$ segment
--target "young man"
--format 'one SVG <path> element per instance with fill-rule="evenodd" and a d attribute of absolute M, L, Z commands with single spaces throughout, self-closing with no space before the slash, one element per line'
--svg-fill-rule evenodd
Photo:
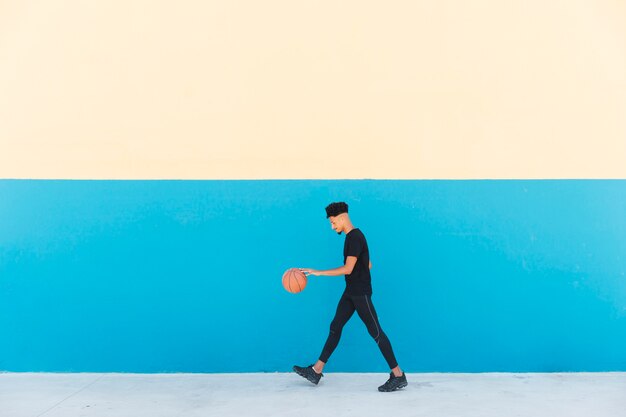
<path fill-rule="evenodd" d="M 364 235 L 360 229 L 354 227 L 348 215 L 348 205 L 344 202 L 333 202 L 326 207 L 326 212 L 331 224 L 331 228 L 341 235 L 343 231 L 346 235 L 344 246 L 344 265 L 335 269 L 325 270 L 318 270 L 306 268 L 298 268 L 307 275 L 325 275 L 332 276 L 345 275 L 346 287 L 339 301 L 335 316 L 330 325 L 330 333 L 324 346 L 318 361 L 313 365 L 307 367 L 293 366 L 294 371 L 316 385 L 323 375 L 322 371 L 330 356 L 338 344 L 343 327 L 356 311 L 360 318 L 365 324 L 370 335 L 374 338 L 391 370 L 389 379 L 377 389 L 382 392 L 390 392 L 407 386 L 407 380 L 405 375 L 398 365 L 388 338 L 381 328 L 376 312 L 371 299 L 372 291 L 370 269 L 372 265 L 369 258 L 368 246 Z"/>

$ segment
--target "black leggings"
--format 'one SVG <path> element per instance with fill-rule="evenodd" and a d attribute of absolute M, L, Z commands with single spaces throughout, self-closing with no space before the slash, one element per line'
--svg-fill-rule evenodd
<path fill-rule="evenodd" d="M 369 333 L 375 340 L 391 370 L 398 366 L 390 342 L 388 338 L 380 326 L 377 315 L 371 300 L 371 295 L 360 295 L 356 296 L 348 295 L 344 292 L 338 304 L 335 316 L 332 321 L 330 327 L 330 333 L 319 358 L 320 361 L 326 363 L 338 344 L 344 326 L 352 316 L 355 310 L 366 326 Z"/>

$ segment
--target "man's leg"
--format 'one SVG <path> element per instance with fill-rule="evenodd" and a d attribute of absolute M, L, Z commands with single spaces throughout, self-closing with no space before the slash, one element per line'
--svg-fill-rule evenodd
<path fill-rule="evenodd" d="M 355 296 L 353 299 L 356 309 L 362 321 L 366 324 L 368 331 L 378 345 L 391 370 L 389 379 L 382 385 L 377 388 L 382 392 L 391 392 L 406 387 L 408 383 L 405 375 L 398 365 L 393 352 L 390 342 L 388 338 L 380 326 L 376 312 L 372 303 L 370 294 L 363 296 Z"/>
<path fill-rule="evenodd" d="M 376 312 L 371 300 L 371 296 L 367 295 L 363 296 L 354 296 L 353 299 L 357 313 L 366 326 L 369 333 L 374 339 L 378 345 L 382 353 L 390 368 L 396 376 L 401 376 L 403 372 L 399 367 L 397 362 L 389 339 L 380 326 Z"/>
<path fill-rule="evenodd" d="M 319 358 L 318 362 L 314 366 L 314 370 L 319 373 L 321 373 L 326 363 L 338 344 L 341 336 L 342 330 L 344 326 L 352 316 L 355 310 L 355 306 L 350 298 L 344 293 L 341 297 L 338 304 L 335 315 L 330 325 L 330 332 Z"/>

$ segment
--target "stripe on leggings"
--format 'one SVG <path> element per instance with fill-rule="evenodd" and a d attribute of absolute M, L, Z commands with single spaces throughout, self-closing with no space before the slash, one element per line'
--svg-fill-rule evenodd
<path fill-rule="evenodd" d="M 375 339 L 378 345 L 379 344 L 379 340 L 380 332 L 376 319 L 374 317 L 369 305 L 368 298 L 367 294 L 365 297 L 365 298 L 368 308 L 369 312 L 370 310 L 370 315 L 371 315 L 377 328 L 377 335 L 375 338 Z"/>

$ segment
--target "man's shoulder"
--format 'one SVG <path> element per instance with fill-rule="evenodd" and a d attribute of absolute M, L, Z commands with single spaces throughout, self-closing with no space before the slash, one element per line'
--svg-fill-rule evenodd
<path fill-rule="evenodd" d="M 346 238 L 362 237 L 363 238 L 365 237 L 364 234 L 361 229 L 357 228 L 353 228 L 346 236 Z"/>
<path fill-rule="evenodd" d="M 366 244 L 367 241 L 363 232 L 359 229 L 356 229 L 348 235 L 353 241 L 358 241 L 362 243 L 362 244 Z"/>

